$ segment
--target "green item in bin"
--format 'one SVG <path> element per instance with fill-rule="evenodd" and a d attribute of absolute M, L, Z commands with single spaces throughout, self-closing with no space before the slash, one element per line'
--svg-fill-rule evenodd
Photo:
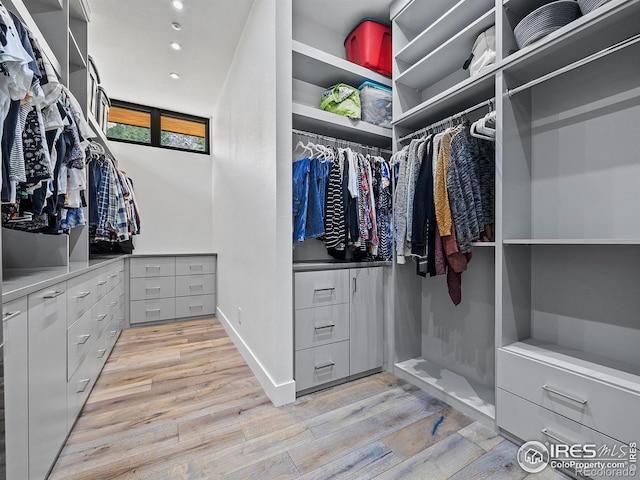
<path fill-rule="evenodd" d="M 342 83 L 335 85 L 329 89 L 323 92 L 320 105 L 320 109 L 357 120 L 361 120 L 361 104 L 359 90 L 351 86 Z"/>

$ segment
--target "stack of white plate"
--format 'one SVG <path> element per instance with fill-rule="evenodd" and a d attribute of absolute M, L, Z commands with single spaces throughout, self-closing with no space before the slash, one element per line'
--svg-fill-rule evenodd
<path fill-rule="evenodd" d="M 611 0 L 578 0 L 578 3 L 583 14 L 586 14 L 610 1 Z"/>
<path fill-rule="evenodd" d="M 544 37 L 575 20 L 580 14 L 580 9 L 576 0 L 558 0 L 542 6 L 531 13 L 518 23 L 514 30 L 515 37 L 519 47 L 523 48 Z"/>

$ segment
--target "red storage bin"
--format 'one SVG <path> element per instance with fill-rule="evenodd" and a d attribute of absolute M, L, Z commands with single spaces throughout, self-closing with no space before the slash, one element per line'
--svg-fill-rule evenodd
<path fill-rule="evenodd" d="M 386 76 L 391 77 L 392 73 L 392 53 L 391 30 L 390 26 L 373 18 L 365 18 L 355 27 L 347 37 L 345 43 L 347 60 Z"/>

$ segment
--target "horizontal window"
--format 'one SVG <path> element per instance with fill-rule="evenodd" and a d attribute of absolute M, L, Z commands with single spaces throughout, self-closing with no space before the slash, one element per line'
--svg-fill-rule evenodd
<path fill-rule="evenodd" d="M 158 147 L 203 153 L 209 153 L 209 123 L 208 119 L 120 101 L 112 99 L 112 105 L 109 111 L 107 137 L 112 140 L 134 143 Z"/>

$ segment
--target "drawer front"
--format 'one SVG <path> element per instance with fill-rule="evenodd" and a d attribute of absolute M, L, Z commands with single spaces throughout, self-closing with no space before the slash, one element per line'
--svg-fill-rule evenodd
<path fill-rule="evenodd" d="M 618 452 L 622 444 L 618 441 L 538 405 L 532 403 L 498 388 L 497 393 L 497 423 L 499 427 L 525 442 L 538 441 L 544 444 L 550 443 L 571 445 L 582 444 L 595 444 L 597 449 L 605 445 L 613 450 L 615 445 Z M 614 477 L 600 477 L 599 479 Z"/>
<path fill-rule="evenodd" d="M 193 296 L 179 297 L 175 298 L 176 306 L 176 318 L 181 318 L 206 315 L 211 315 L 215 313 L 215 295 L 197 295 Z"/>
<path fill-rule="evenodd" d="M 328 271 L 300 272 L 295 274 L 295 309 L 300 309 L 321 306 L 340 304 L 349 302 L 349 270 L 330 270 Z"/>
<path fill-rule="evenodd" d="M 173 319 L 176 317 L 175 298 L 169 298 L 167 299 L 143 300 L 138 300 L 130 302 L 130 323 L 134 324 Z"/>
<path fill-rule="evenodd" d="M 510 392 L 598 431 L 624 442 L 637 441 L 640 430 L 640 416 L 630 416 L 628 412 L 637 410 L 640 400 L 640 395 L 549 365 L 506 351 L 499 349 L 498 354 L 499 365 L 497 383 L 499 388 Z"/>
<path fill-rule="evenodd" d="M 88 355 L 82 362 L 74 374 L 67 383 L 67 429 L 71 429 L 82 408 L 88 397 L 90 392 L 94 385 L 97 377 L 98 367 L 97 360 L 94 355 Z"/>
<path fill-rule="evenodd" d="M 175 257 L 150 257 L 146 258 L 132 258 L 130 261 L 130 278 L 171 276 L 175 275 Z"/>
<path fill-rule="evenodd" d="M 90 273 L 73 278 L 67 281 L 67 319 L 68 325 L 72 324 L 91 308 L 96 301 L 96 286 L 93 280 L 93 274 Z"/>
<path fill-rule="evenodd" d="M 108 282 L 107 284 L 109 292 L 117 285 L 120 283 L 121 276 L 119 272 L 119 265 L 113 265 L 109 267 L 107 277 Z"/>
<path fill-rule="evenodd" d="M 130 290 L 131 300 L 139 300 L 163 298 L 170 298 L 175 296 L 176 290 L 176 286 L 175 277 L 169 277 L 137 278 L 132 278 L 130 284 Z"/>
<path fill-rule="evenodd" d="M 104 343 L 104 348 L 106 348 L 107 354 L 110 353 L 118 338 L 122 328 L 119 327 L 119 323 L 115 318 L 108 326 L 106 330 L 103 335 Z"/>
<path fill-rule="evenodd" d="M 93 347 L 90 354 L 94 357 L 96 372 L 96 377 L 100 372 L 107 360 L 110 352 L 110 348 L 108 339 L 109 335 L 108 333 L 110 329 L 113 322 L 112 322 L 103 333 Z"/>
<path fill-rule="evenodd" d="M 91 309 L 91 318 L 96 327 L 96 331 L 98 335 L 104 330 L 111 320 L 112 309 L 109 306 L 109 298 L 105 296 L 94 305 Z"/>
<path fill-rule="evenodd" d="M 67 329 L 67 379 L 69 380 L 76 371 L 81 362 L 86 356 L 89 351 L 93 348 L 98 336 L 98 329 L 96 323 L 92 319 L 90 310 Z"/>
<path fill-rule="evenodd" d="M 349 340 L 297 351 L 295 354 L 295 370 L 296 390 L 299 391 L 303 390 L 347 377 L 349 374 Z"/>
<path fill-rule="evenodd" d="M 95 291 L 96 295 L 94 300 L 97 301 L 104 297 L 108 293 L 109 287 L 109 272 L 108 268 L 102 268 L 93 273 L 92 280 L 93 288 Z"/>
<path fill-rule="evenodd" d="M 323 345 L 349 339 L 349 304 L 339 304 L 300 310 L 296 310 L 295 315 L 295 350 L 301 350 L 320 345 Z"/>
<path fill-rule="evenodd" d="M 176 257 L 176 269 L 175 274 L 180 276 L 185 275 L 197 275 L 214 274 L 216 265 L 214 256 L 188 256 L 184 257 Z"/>
<path fill-rule="evenodd" d="M 215 275 L 211 274 L 207 274 L 205 275 L 197 275 L 179 276 L 175 277 L 175 295 L 179 296 L 206 295 L 215 294 Z"/>

